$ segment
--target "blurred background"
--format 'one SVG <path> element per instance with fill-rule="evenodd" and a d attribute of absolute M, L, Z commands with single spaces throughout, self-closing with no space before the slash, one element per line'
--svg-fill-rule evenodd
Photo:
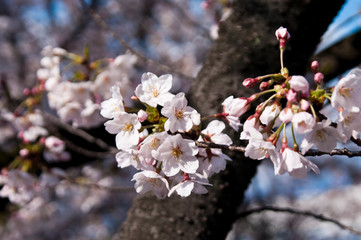
<path fill-rule="evenodd" d="M 173 74 L 174 79 L 173 92 L 187 91 L 202 65 L 212 44 L 217 38 L 219 23 L 232 13 L 232 1 L 168 0 L 134 0 L 130 1 L 116 0 L 88 0 L 83 2 L 71 0 L 0 0 L 0 56 L 1 92 L 0 101 L 5 99 L 5 88 L 10 90 L 10 97 L 15 102 L 22 101 L 24 88 L 31 87 L 37 82 L 36 72 L 40 68 L 41 52 L 45 46 L 61 47 L 72 53 L 81 54 L 86 46 L 90 49 L 90 60 L 114 58 L 130 51 L 113 34 L 118 34 L 139 55 L 129 78 L 134 89 L 140 81 L 141 74 L 148 71 L 158 74 L 168 73 Z M 118 231 L 135 195 L 130 179 L 135 170 L 117 168 L 114 157 L 109 156 L 102 160 L 92 161 L 82 164 L 73 159 L 71 163 L 61 167 L 66 174 L 77 181 L 60 180 L 52 175 L 43 176 L 39 181 L 39 186 L 46 186 L 37 197 L 22 207 L 11 204 L 5 199 L 1 199 L 0 228 L 0 239 L 108 239 Z M 309 174 L 306 179 L 299 180 L 286 176 L 274 176 L 272 163 L 266 160 L 259 166 L 257 174 L 247 192 L 246 201 L 242 209 L 265 205 L 285 206 L 311 210 L 319 214 L 325 214 L 361 230 L 361 158 L 332 157 L 324 156 L 311 159 L 321 168 L 321 175 Z M 266 212 L 249 216 L 236 222 L 227 239 L 360 239 L 351 233 L 331 223 L 325 223 L 311 219 L 283 213 Z M 355 55 L 361 55 L 361 48 L 355 48 L 355 39 L 358 39 L 361 25 L 361 2 L 357 0 L 348 0 L 325 34 L 315 54 L 325 71 L 332 71 L 334 64 L 340 64 L 340 60 L 330 57 L 342 44 L 343 49 L 351 48 L 350 52 Z M 12 157 L 14 146 L 11 142 L 11 137 L 6 126 L 0 124 L 0 151 L 2 164 Z M 89 7 L 106 22 L 107 29 L 89 13 Z M 356 66 L 361 63 L 357 56 L 349 57 L 344 49 L 345 58 L 354 61 Z M 152 59 L 158 63 L 151 62 L 146 59 Z"/>

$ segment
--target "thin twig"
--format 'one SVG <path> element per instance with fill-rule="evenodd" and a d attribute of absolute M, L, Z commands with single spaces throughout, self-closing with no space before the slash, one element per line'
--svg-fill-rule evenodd
<path fill-rule="evenodd" d="M 242 152 L 245 152 L 245 147 L 241 146 L 226 145 L 213 143 L 213 142 L 208 143 L 204 142 L 196 141 L 195 140 L 196 146 L 203 148 L 218 148 L 226 150 Z"/>
<path fill-rule="evenodd" d="M 123 47 L 136 56 L 142 61 L 146 64 L 149 65 L 159 68 L 162 71 L 167 72 L 171 72 L 179 76 L 187 79 L 194 80 L 194 77 L 189 76 L 181 72 L 177 71 L 170 67 L 164 64 L 158 62 L 152 59 L 146 57 L 139 52 L 133 48 L 121 37 L 108 26 L 105 22 L 100 15 L 95 12 L 84 3 L 83 0 L 80 0 L 84 7 L 88 9 L 89 13 L 96 23 L 100 25 L 104 30 L 112 35 L 112 37 L 116 39 Z"/>
<path fill-rule="evenodd" d="M 256 208 L 242 212 L 237 215 L 237 218 L 242 218 L 250 215 L 254 213 L 259 213 L 265 211 L 284 212 L 288 213 L 301 215 L 315 218 L 316 219 L 321 221 L 330 222 L 335 224 L 341 228 L 349 231 L 355 234 L 360 235 L 361 235 L 361 231 L 359 231 L 350 226 L 348 226 L 334 219 L 327 217 L 324 216 L 320 214 L 316 214 L 310 211 L 306 211 L 298 210 L 291 208 L 286 208 L 270 206 L 265 206 L 257 208 Z"/>
<path fill-rule="evenodd" d="M 134 188 L 133 187 L 129 187 L 123 186 L 124 187 L 116 186 L 106 186 L 95 183 L 80 181 L 78 179 L 70 177 L 66 175 L 57 173 L 53 171 L 48 172 L 56 177 L 68 182 L 71 184 L 79 185 L 79 186 L 83 187 L 99 189 L 108 191 L 113 192 L 130 192 L 128 193 L 134 192 Z"/>
<path fill-rule="evenodd" d="M 65 130 L 70 133 L 83 139 L 90 143 L 94 144 L 107 151 L 113 152 L 117 149 L 109 145 L 100 139 L 95 137 L 84 131 L 78 128 L 75 128 L 68 124 L 63 122 L 56 117 L 48 113 L 43 112 L 43 116 L 45 120 L 52 123 L 52 125 L 55 125 Z"/>
<path fill-rule="evenodd" d="M 324 152 L 314 149 L 312 149 L 308 151 L 303 155 L 306 156 L 313 156 L 328 155 L 332 156 L 336 155 L 340 155 L 347 156 L 351 158 L 353 157 L 357 157 L 361 156 L 361 151 L 353 151 L 346 149 L 348 148 L 344 148 L 342 149 L 335 149 L 330 152 Z M 196 141 L 196 145 L 199 147 L 204 148 L 219 148 L 225 150 L 236 151 L 241 152 L 245 152 L 245 147 L 241 146 L 223 145 L 222 144 L 210 143 Z"/>

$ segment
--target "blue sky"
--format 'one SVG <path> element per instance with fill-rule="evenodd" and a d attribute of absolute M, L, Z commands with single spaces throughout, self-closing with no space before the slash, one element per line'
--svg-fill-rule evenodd
<path fill-rule="evenodd" d="M 346 2 L 324 35 L 322 40 L 317 49 L 316 52 L 319 52 L 328 47 L 348 36 L 349 36 L 358 31 L 360 31 L 361 27 L 361 0 L 347 0 Z"/>

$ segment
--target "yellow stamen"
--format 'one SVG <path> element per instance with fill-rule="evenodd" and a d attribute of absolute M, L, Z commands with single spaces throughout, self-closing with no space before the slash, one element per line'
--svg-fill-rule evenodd
<path fill-rule="evenodd" d="M 128 132 L 132 130 L 133 129 L 133 125 L 129 123 L 126 123 L 124 127 L 123 126 L 122 131 L 128 131 Z"/>
<path fill-rule="evenodd" d="M 351 88 L 343 87 L 342 86 L 339 90 L 340 95 L 344 97 L 348 97 L 348 98 L 352 97 L 352 95 L 354 92 L 355 91 Z"/>
<path fill-rule="evenodd" d="M 157 179 L 155 178 L 147 178 L 147 179 L 154 187 L 157 186 Z"/>
<path fill-rule="evenodd" d="M 158 97 L 159 96 L 159 92 L 158 89 L 153 86 L 152 87 L 152 93 L 154 97 Z"/>
<path fill-rule="evenodd" d="M 324 130 L 317 130 L 316 133 L 316 138 L 318 142 L 322 142 L 326 141 L 326 134 Z"/>
<path fill-rule="evenodd" d="M 184 109 L 183 111 L 183 109 L 179 109 L 178 111 L 176 108 L 175 113 L 175 115 L 178 120 L 184 117 L 183 114 Z"/>
<path fill-rule="evenodd" d="M 172 146 L 171 151 L 172 151 L 171 153 L 171 157 L 177 161 L 181 159 L 182 157 L 182 153 L 179 148 L 180 147 L 173 148 Z"/>
<path fill-rule="evenodd" d="M 149 150 L 154 150 L 158 148 L 160 144 L 160 140 L 158 138 L 154 138 L 151 142 L 148 147 Z"/>

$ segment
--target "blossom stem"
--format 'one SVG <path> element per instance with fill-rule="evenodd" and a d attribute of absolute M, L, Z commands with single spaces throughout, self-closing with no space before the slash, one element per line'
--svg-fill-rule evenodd
<path fill-rule="evenodd" d="M 272 99 L 276 97 L 277 94 L 275 94 L 273 95 L 265 101 L 260 110 L 260 112 L 264 112 L 263 111 L 268 104 Z"/>
<path fill-rule="evenodd" d="M 293 124 L 291 124 L 291 128 L 292 134 L 294 145 L 294 150 L 297 151 L 299 150 L 299 145 L 297 143 L 295 136 Z"/>
<path fill-rule="evenodd" d="M 282 47 L 280 47 L 280 56 L 281 70 L 284 68 L 283 59 L 284 48 Z"/>
<path fill-rule="evenodd" d="M 311 102 L 310 104 L 310 108 L 314 117 L 314 118 L 317 123 L 317 115 L 313 106 Z"/>

